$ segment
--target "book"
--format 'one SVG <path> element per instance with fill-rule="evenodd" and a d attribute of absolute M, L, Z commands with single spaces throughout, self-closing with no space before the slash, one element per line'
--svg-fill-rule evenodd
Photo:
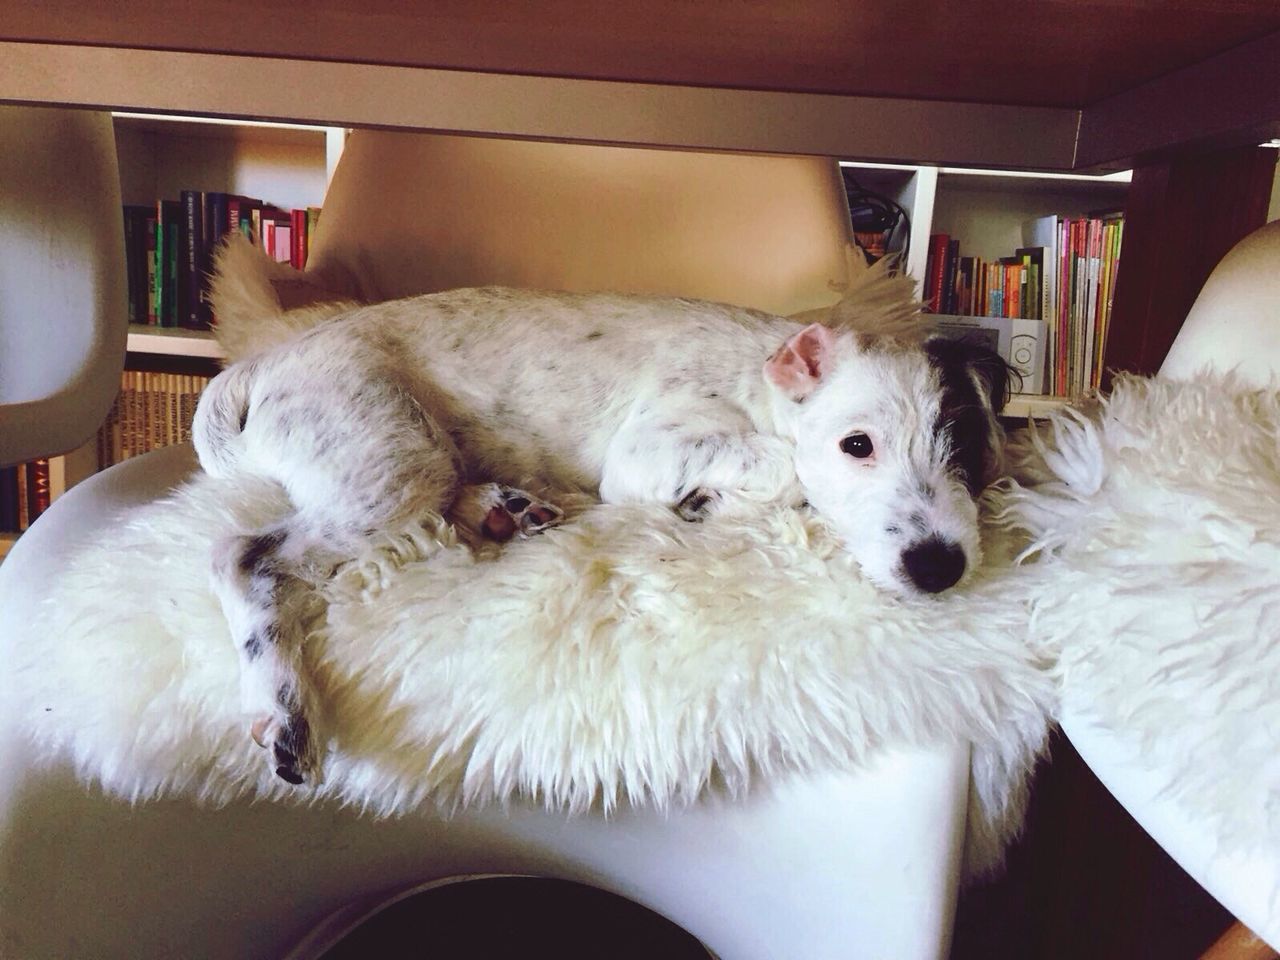
<path fill-rule="evenodd" d="M 1024 316 L 1028 319 L 1045 320 L 1050 312 L 1045 279 L 1045 264 L 1051 262 L 1046 248 L 1042 246 L 1026 246 L 1017 249 L 1014 254 L 1021 259 L 1027 272 L 1027 296 L 1024 302 Z"/>
<path fill-rule="evenodd" d="M 30 521 L 29 476 L 25 463 L 17 465 L 16 476 L 16 518 L 15 529 L 20 532 L 24 531 L 28 528 Z"/>
<path fill-rule="evenodd" d="M 52 503 L 50 483 L 50 463 L 48 458 L 39 458 L 28 462 L 25 466 L 28 473 L 28 524 L 34 522 Z"/>
<path fill-rule="evenodd" d="M 161 326 L 174 327 L 178 326 L 178 264 L 179 222 L 181 218 L 181 207 L 177 201 L 163 200 L 157 202 L 156 265 L 156 285 L 157 315 Z"/>
<path fill-rule="evenodd" d="M 306 207 L 307 217 L 307 236 L 306 247 L 308 258 L 313 245 L 320 218 L 321 208 L 313 206 Z M 303 265 L 305 268 L 305 261 Z"/>
<path fill-rule="evenodd" d="M 180 197 L 182 215 L 179 239 L 180 266 L 179 279 L 179 305 L 178 326 L 189 329 L 202 330 L 209 328 L 204 302 L 206 245 L 205 232 L 205 195 L 198 190 L 181 190 Z"/>
<path fill-rule="evenodd" d="M 305 268 L 307 258 L 309 241 L 308 230 L 308 211 L 304 209 L 295 209 L 290 212 L 292 245 L 290 261 L 292 266 L 296 269 L 301 270 Z"/>
<path fill-rule="evenodd" d="M 145 324 L 149 322 L 149 300 L 148 271 L 146 261 L 148 246 L 148 218 L 154 215 L 151 207 L 140 205 L 124 205 L 123 212 L 126 265 L 126 280 L 129 322 L 135 324 Z"/>
<path fill-rule="evenodd" d="M 1041 319 L 1047 323 L 1046 389 L 1048 393 L 1057 395 L 1058 391 L 1055 387 L 1058 355 L 1057 342 L 1060 315 L 1058 294 L 1060 274 L 1059 263 L 1059 237 L 1062 218 L 1057 215 L 1048 215 L 1023 222 L 1022 228 L 1023 249 L 1038 249 L 1042 251 L 1041 288 Z"/>
<path fill-rule="evenodd" d="M 229 228 L 229 214 L 228 210 L 230 197 L 226 192 L 207 192 L 206 197 L 206 221 L 205 228 L 206 250 L 206 270 L 211 260 L 212 256 L 225 236 Z"/>
<path fill-rule="evenodd" d="M 147 296 L 147 313 L 146 322 L 151 325 L 156 325 L 160 322 L 157 314 L 156 263 L 157 221 L 154 209 L 151 209 L 145 221 L 146 233 L 146 240 L 144 252 L 145 265 L 143 271 Z"/>
<path fill-rule="evenodd" d="M 0 468 L 0 531 L 7 532 L 18 532 L 18 511 L 17 506 L 18 490 L 17 477 L 18 465 L 13 465 L 6 467 Z"/>
<path fill-rule="evenodd" d="M 942 313 L 942 304 L 943 288 L 947 267 L 950 239 L 949 234 L 932 234 L 929 239 L 924 298 L 925 307 L 929 312 Z"/>
<path fill-rule="evenodd" d="M 972 315 L 975 311 L 975 271 L 977 264 L 977 258 L 967 256 L 958 258 L 955 283 L 955 303 L 953 312 L 962 315 Z"/>
<path fill-rule="evenodd" d="M 955 296 L 956 274 L 958 269 L 959 249 L 959 242 L 956 238 L 948 242 L 946 265 L 943 280 L 943 288 L 942 305 L 944 313 L 955 313 Z"/>
<path fill-rule="evenodd" d="M 189 374 L 127 370 L 121 373 L 121 389 L 93 444 L 99 469 L 171 444 L 189 441 L 199 393 L 209 381 L 208 377 Z"/>

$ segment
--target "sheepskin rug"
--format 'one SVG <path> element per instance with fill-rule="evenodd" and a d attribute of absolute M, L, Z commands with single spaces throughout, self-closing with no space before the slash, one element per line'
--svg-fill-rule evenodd
<path fill-rule="evenodd" d="M 1024 463 L 1028 476 L 1008 494 L 1008 518 L 1033 537 L 1027 552 L 1028 645 L 1052 651 L 1064 709 L 1099 724 L 1127 744 L 1164 783 L 1164 794 L 1214 837 L 1221 852 L 1280 851 L 1280 495 L 1280 391 L 1249 388 L 1228 377 L 1206 376 L 1192 384 L 1125 377 L 1100 406 L 1056 416 Z"/>
<path fill-rule="evenodd" d="M 1025 615 L 1008 593 L 1012 539 L 989 528 L 988 562 L 970 589 L 937 598 L 897 601 L 868 585 L 822 524 L 803 511 L 774 511 L 746 520 L 686 524 L 665 509 L 586 505 L 562 527 L 488 555 L 458 542 L 442 521 L 395 532 L 324 585 L 308 618 L 307 664 L 327 711 L 320 724 L 329 746 L 324 783 L 299 792 L 271 775 L 239 709 L 237 655 L 208 582 L 209 546 L 219 538 L 285 511 L 277 492 L 267 487 L 242 495 L 199 475 L 173 495 L 122 516 L 61 580 L 18 670 L 22 716 L 48 757 L 72 757 L 80 774 L 133 801 L 181 794 L 214 803 L 245 795 L 295 801 L 330 798 L 388 816 L 433 803 L 448 808 L 520 797 L 569 811 L 608 810 L 621 803 L 669 806 L 691 802 L 709 789 L 739 796 L 757 783 L 792 772 L 855 768 L 885 745 L 973 743 L 969 872 L 989 871 L 1020 822 L 1028 772 L 1044 741 L 1053 694 L 1043 662 L 1025 644 Z"/>

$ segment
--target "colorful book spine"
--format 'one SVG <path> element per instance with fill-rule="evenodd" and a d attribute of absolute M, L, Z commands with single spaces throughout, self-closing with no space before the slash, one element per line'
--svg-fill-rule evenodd
<path fill-rule="evenodd" d="M 943 292 L 948 260 L 950 237 L 946 234 L 934 234 L 929 237 L 924 302 L 927 310 L 934 313 L 943 313 Z"/>

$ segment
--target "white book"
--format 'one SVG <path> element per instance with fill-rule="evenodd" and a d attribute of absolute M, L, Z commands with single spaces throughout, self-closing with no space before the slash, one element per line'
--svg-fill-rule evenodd
<path fill-rule="evenodd" d="M 1057 215 L 1048 215 L 1023 222 L 1022 230 L 1023 247 L 1043 247 L 1046 252 L 1041 279 L 1042 310 L 1041 315 L 1046 324 L 1046 351 L 1044 361 L 1044 388 L 1046 393 L 1058 393 L 1056 380 L 1059 313 L 1059 297 L 1058 288 L 1061 262 L 1060 233 L 1062 218 Z"/>

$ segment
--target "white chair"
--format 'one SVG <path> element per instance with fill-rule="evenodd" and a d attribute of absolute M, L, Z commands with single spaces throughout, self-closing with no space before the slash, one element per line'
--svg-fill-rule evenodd
<path fill-rule="evenodd" d="M 74 449 L 91 436 L 108 411 L 119 386 L 126 339 L 123 230 L 114 134 L 109 114 L 0 105 L 0 466 Z"/>
<path fill-rule="evenodd" d="M 585 882 L 624 895 L 673 919 L 726 960 L 761 958 L 942 958 L 947 953 L 957 888 L 968 786 L 968 750 L 954 747 L 886 754 L 873 770 L 788 781 L 743 803 L 709 802 L 667 817 L 643 810 L 571 819 L 530 808 L 469 811 L 446 822 L 431 814 L 378 823 L 346 810 L 238 803 L 212 812 L 175 800 L 133 808 L 75 784 L 69 769 L 34 770 L 9 721 L 0 732 L 0 941 L 26 958 L 82 956 L 292 957 L 316 957 L 331 933 L 401 890 L 455 876 L 501 873 L 537 875 Z M 562 288 L 611 288 L 713 297 L 787 313 L 832 303 L 846 275 L 847 212 L 835 164 L 814 159 L 742 157 L 365 132 L 352 135 L 327 199 L 310 275 L 378 298 L 483 281 Z M 43 586 L 118 506 L 159 497 L 195 468 L 189 449 L 180 446 L 127 462 L 90 479 L 60 499 L 18 543 L 0 570 L 0 640 L 38 644 L 24 633 Z"/>
<path fill-rule="evenodd" d="M 1168 797 L 1163 788 L 1169 779 L 1162 771 L 1137 762 L 1133 747 L 1119 735 L 1067 710 L 1061 718 L 1062 728 L 1088 766 L 1135 819 L 1178 864 L 1253 932 L 1280 951 L 1280 851 L 1261 852 L 1249 857 L 1219 855 L 1209 834 Z M 1206 369 L 1236 372 L 1246 384 L 1265 385 L 1280 372 L 1280 224 L 1278 220 L 1256 231 L 1234 247 L 1211 274 L 1182 327 L 1159 373 L 1164 378 L 1189 379 Z M 1273 956 L 1263 952 L 1235 954 L 1252 957 Z M 1248 938 L 1232 935 L 1243 945 Z"/>

